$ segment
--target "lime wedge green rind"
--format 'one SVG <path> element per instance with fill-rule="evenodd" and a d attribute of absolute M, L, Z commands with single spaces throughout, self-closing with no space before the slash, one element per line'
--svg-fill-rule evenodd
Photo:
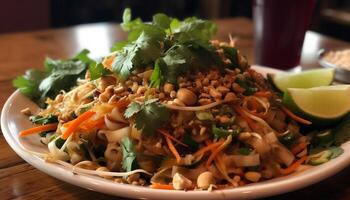
<path fill-rule="evenodd" d="M 267 76 L 268 80 L 272 83 L 272 85 L 280 91 L 285 92 L 287 88 L 308 88 L 322 86 L 326 86 L 331 84 L 334 78 L 334 73 L 335 73 L 334 69 L 330 68 L 328 69 L 321 69 L 309 70 L 301 72 L 295 73 L 288 73 L 272 74 L 268 74 Z"/>
<path fill-rule="evenodd" d="M 283 103 L 296 114 L 312 122 L 317 125 L 328 125 L 339 120 L 350 111 L 350 85 L 334 85 L 330 86 L 324 86 L 311 88 L 307 89 L 295 88 L 289 88 L 284 94 L 283 99 Z"/>

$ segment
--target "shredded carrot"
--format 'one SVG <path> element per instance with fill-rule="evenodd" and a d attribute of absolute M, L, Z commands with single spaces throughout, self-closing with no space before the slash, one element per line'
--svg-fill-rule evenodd
<path fill-rule="evenodd" d="M 156 189 L 173 190 L 174 190 L 173 186 L 172 185 L 164 184 L 156 183 L 154 183 L 150 185 L 151 188 Z"/>
<path fill-rule="evenodd" d="M 172 144 L 172 140 L 168 137 L 166 136 L 165 138 L 168 146 L 171 152 L 172 152 L 176 159 L 177 163 L 180 163 L 181 159 L 181 158 L 173 143 Z"/>
<path fill-rule="evenodd" d="M 185 144 L 174 137 L 167 131 L 163 129 L 158 129 L 157 131 L 166 137 L 168 137 L 172 140 L 181 145 L 185 147 L 189 147 L 187 146 L 189 145 Z"/>
<path fill-rule="evenodd" d="M 302 157 L 298 160 L 296 161 L 288 167 L 285 169 L 281 169 L 281 174 L 283 175 L 287 175 L 292 173 L 297 170 L 299 166 L 303 163 L 304 163 L 307 158 L 307 156 L 304 156 Z"/>
<path fill-rule="evenodd" d="M 272 93 L 271 95 L 271 92 L 267 91 L 259 91 L 257 92 L 256 93 L 255 91 L 254 96 L 260 97 L 264 97 L 268 98 L 271 97 Z"/>
<path fill-rule="evenodd" d="M 246 121 L 251 129 L 254 130 L 256 129 L 255 123 L 248 117 L 246 115 L 242 109 L 243 108 L 241 108 L 237 106 L 235 106 L 234 109 L 237 113 L 239 113 L 242 118 Z"/>
<path fill-rule="evenodd" d="M 211 163 L 223 149 L 224 147 L 221 145 L 225 143 L 224 142 L 214 150 L 212 150 L 212 153 L 209 157 L 206 163 L 206 166 L 209 167 Z"/>
<path fill-rule="evenodd" d="M 309 143 L 307 142 L 301 142 L 296 145 L 292 147 L 291 152 L 295 155 L 300 152 L 306 148 L 307 148 L 307 147 Z"/>
<path fill-rule="evenodd" d="M 93 116 L 96 113 L 93 111 L 86 111 L 86 112 L 79 116 L 78 118 L 74 119 L 72 123 L 70 123 L 66 130 L 63 133 L 61 137 L 64 139 L 67 139 L 76 129 L 82 123 L 86 120 Z"/>
<path fill-rule="evenodd" d="M 208 144 L 206 144 L 208 145 L 200 149 L 192 155 L 195 157 L 197 157 L 207 152 L 208 151 L 213 149 L 221 145 L 222 143 L 223 145 L 223 141 L 219 141 L 214 143 Z"/>
<path fill-rule="evenodd" d="M 83 130 L 90 130 L 96 128 L 101 128 L 105 123 L 104 117 L 103 117 L 101 118 L 100 118 L 96 120 L 90 121 L 86 121 L 85 123 L 81 124 L 81 127 L 79 127 Z"/>
<path fill-rule="evenodd" d="M 294 120 L 303 124 L 310 125 L 313 123 L 296 115 L 288 109 L 285 107 L 283 106 L 281 107 L 284 112 L 290 117 Z"/>
<path fill-rule="evenodd" d="M 55 130 L 57 129 L 57 125 L 59 124 L 55 123 L 52 123 L 50 124 L 49 124 L 38 126 L 24 130 L 19 133 L 20 138 L 21 137 L 26 136 L 32 134 L 48 131 Z"/>

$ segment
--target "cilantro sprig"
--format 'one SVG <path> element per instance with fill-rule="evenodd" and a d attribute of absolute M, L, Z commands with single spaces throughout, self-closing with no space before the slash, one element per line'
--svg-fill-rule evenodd
<path fill-rule="evenodd" d="M 88 57 L 89 50 L 83 50 L 71 59 L 65 60 L 54 60 L 50 58 L 46 58 L 44 63 L 45 69 L 44 71 L 34 69 L 30 69 L 26 71 L 25 75 L 17 77 L 13 82 L 13 85 L 21 91 L 22 93 L 30 98 L 40 106 L 45 108 L 45 102 L 48 97 L 53 98 L 62 90 L 68 90 L 72 87 L 76 85 L 76 80 L 80 77 L 84 76 L 85 73 L 88 68 L 94 61 Z"/>
<path fill-rule="evenodd" d="M 217 28 L 215 24 L 209 21 L 198 19 L 194 17 L 188 18 L 182 21 L 178 19 L 170 17 L 162 13 L 154 14 L 152 22 L 144 23 L 140 18 L 132 19 L 130 9 L 125 9 L 123 16 L 123 22 L 121 25 L 124 30 L 128 32 L 128 37 L 127 41 L 122 41 L 115 44 L 112 50 L 117 51 L 117 55 L 112 64 L 112 71 L 118 75 L 122 80 L 126 80 L 134 70 L 152 66 L 154 70 L 150 80 L 151 87 L 159 87 L 165 82 L 170 82 L 176 84 L 178 76 L 190 70 L 199 69 L 206 69 L 215 66 L 222 69 L 224 64 L 219 57 L 215 49 L 209 41 L 215 35 Z M 231 54 L 231 59 L 235 59 L 236 54 Z"/>
<path fill-rule="evenodd" d="M 150 135 L 154 133 L 156 129 L 157 129 L 163 125 L 163 124 L 169 120 L 170 114 L 169 110 L 157 101 L 159 100 L 157 99 L 150 99 L 141 104 L 136 102 L 132 102 L 128 107 L 123 115 L 127 118 L 133 118 L 135 123 L 135 127 L 139 130 L 141 130 L 143 134 L 148 135 Z"/>

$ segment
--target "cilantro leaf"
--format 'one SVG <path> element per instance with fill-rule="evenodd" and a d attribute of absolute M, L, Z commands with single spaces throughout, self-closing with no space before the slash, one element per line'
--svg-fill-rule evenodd
<path fill-rule="evenodd" d="M 166 77 L 167 81 L 173 83 L 177 83 L 177 77 L 181 74 L 186 71 L 186 64 L 189 64 L 191 60 L 192 54 L 190 50 L 186 47 L 182 45 L 175 45 L 166 52 L 164 57 L 161 59 L 163 60 L 166 67 L 163 71 L 164 77 Z"/>
<path fill-rule="evenodd" d="M 119 51 L 123 49 L 126 45 L 130 43 L 131 42 L 125 41 L 118 41 L 120 42 L 116 42 L 112 47 L 111 50 L 112 52 L 117 51 Z"/>
<path fill-rule="evenodd" d="M 127 108 L 124 114 L 124 115 L 126 118 L 130 118 L 135 114 L 139 112 L 142 108 L 140 104 L 136 102 L 132 102 Z"/>
<path fill-rule="evenodd" d="M 134 149 L 134 145 L 132 141 L 129 137 L 124 137 L 123 139 L 122 137 L 121 143 L 123 156 L 122 167 L 124 170 L 128 172 L 133 170 L 135 168 L 136 162 L 136 154 Z"/>
<path fill-rule="evenodd" d="M 155 66 L 150 78 L 150 86 L 152 87 L 159 88 L 165 80 L 165 78 L 162 72 L 162 66 L 166 65 L 162 59 L 157 59 L 155 63 Z"/>
<path fill-rule="evenodd" d="M 72 87 L 76 85 L 77 78 L 83 76 L 85 72 L 89 65 L 95 62 L 86 55 L 90 52 L 87 50 L 83 50 L 71 59 L 65 60 L 55 60 L 48 58 L 44 61 L 45 71 L 41 71 L 33 69 L 27 70 L 25 75 L 17 77 L 13 82 L 13 85 L 21 91 L 25 95 L 29 97 L 41 107 L 45 107 L 45 101 L 48 97 L 53 98 L 62 90 L 68 90 Z"/>
<path fill-rule="evenodd" d="M 104 76 L 111 73 L 109 70 L 103 67 L 102 63 L 93 63 L 95 64 L 91 64 L 89 67 L 90 79 L 93 80 L 100 78 L 102 76 Z"/>
<path fill-rule="evenodd" d="M 29 119 L 32 123 L 37 124 L 44 125 L 46 124 L 58 122 L 58 117 L 55 115 L 51 114 L 46 117 L 45 117 L 38 115 L 33 115 L 29 117 Z"/>
<path fill-rule="evenodd" d="M 214 123 L 212 126 L 212 134 L 213 134 L 215 138 L 224 138 L 230 135 L 235 136 L 239 136 L 237 135 L 241 132 L 240 129 L 234 129 L 236 130 L 230 129 L 225 129 L 221 127 L 217 127 Z"/>
<path fill-rule="evenodd" d="M 141 67 L 154 61 L 161 55 L 161 48 L 160 43 L 164 38 L 165 34 L 163 31 L 163 34 L 159 32 L 155 33 L 151 31 L 152 32 L 142 32 L 136 41 L 131 43 L 127 45 L 119 52 L 117 57 L 114 60 L 112 64 L 112 71 L 119 75 L 122 80 L 127 79 L 131 72 L 137 67 Z"/>
<path fill-rule="evenodd" d="M 181 22 L 180 26 L 174 30 L 173 29 L 174 36 L 176 40 L 183 44 L 194 43 L 201 46 L 206 47 L 209 43 L 210 38 L 212 38 L 215 34 L 217 30 L 217 28 L 215 24 L 209 21 L 198 19 L 194 17 L 190 18 L 188 18 Z"/>
<path fill-rule="evenodd" d="M 19 76 L 15 79 L 12 82 L 14 86 L 15 87 L 19 89 L 21 93 L 27 96 L 36 102 L 38 102 L 41 97 L 41 92 L 40 94 L 39 87 L 40 83 L 45 77 L 45 72 L 34 69 L 28 69 L 23 76 Z"/>
<path fill-rule="evenodd" d="M 230 59 L 231 63 L 231 66 L 234 67 L 239 67 L 238 56 L 238 52 L 236 48 L 232 47 L 225 46 L 223 47 L 222 47 L 225 53 L 226 57 Z"/>
<path fill-rule="evenodd" d="M 154 24 L 164 29 L 166 29 L 170 28 L 171 19 L 166 15 L 162 13 L 158 13 L 153 16 L 153 24 Z"/>
<path fill-rule="evenodd" d="M 62 90 L 67 90 L 76 85 L 76 82 L 77 78 L 81 76 L 85 71 L 87 67 L 88 66 L 84 63 L 80 61 L 71 61 L 73 60 L 64 61 L 56 60 L 58 61 L 53 61 L 49 58 L 48 57 L 46 62 L 50 62 L 51 67 L 50 74 L 44 79 L 42 81 L 39 86 L 39 90 L 42 94 L 42 98 L 48 97 L 53 98 Z"/>
<path fill-rule="evenodd" d="M 162 126 L 165 122 L 167 122 L 170 116 L 169 110 L 157 101 L 159 100 L 157 99 L 150 99 L 141 104 L 134 102 L 129 105 L 124 115 L 128 118 L 134 117 L 135 122 L 135 126 L 138 130 L 142 130 L 142 133 L 146 135 L 150 135 L 154 133 L 156 129 L 157 129 Z"/>

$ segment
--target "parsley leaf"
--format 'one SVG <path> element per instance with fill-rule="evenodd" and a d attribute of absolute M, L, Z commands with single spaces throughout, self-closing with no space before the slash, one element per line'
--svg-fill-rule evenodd
<path fill-rule="evenodd" d="M 159 100 L 157 99 L 150 99 L 141 104 L 134 102 L 129 105 L 124 114 L 126 118 L 129 118 L 134 117 L 135 122 L 135 126 L 138 130 L 142 130 L 142 133 L 146 135 L 150 135 L 154 133 L 156 129 L 157 129 L 162 126 L 165 122 L 167 122 L 170 116 L 169 110 L 157 101 Z"/>
<path fill-rule="evenodd" d="M 132 141 L 129 137 L 124 137 L 123 139 L 122 137 L 121 143 L 123 156 L 122 167 L 124 170 L 128 172 L 133 170 L 135 168 L 136 162 L 136 154 L 134 150 L 134 145 Z"/>

